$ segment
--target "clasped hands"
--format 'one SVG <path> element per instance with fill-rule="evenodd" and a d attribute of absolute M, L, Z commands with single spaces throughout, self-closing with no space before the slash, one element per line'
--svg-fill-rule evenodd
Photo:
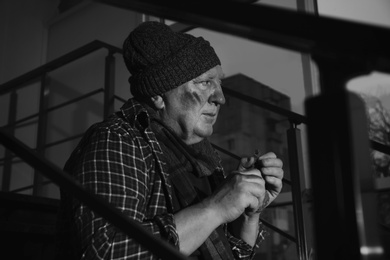
<path fill-rule="evenodd" d="M 282 168 L 284 163 L 272 152 L 261 155 L 256 151 L 254 155 L 249 157 L 245 157 L 241 159 L 237 170 L 228 175 L 223 185 L 211 196 L 211 200 L 217 207 L 226 222 L 230 222 L 234 220 L 244 213 L 250 217 L 255 214 L 258 214 L 274 200 L 282 190 L 282 180 L 284 173 Z"/>
<path fill-rule="evenodd" d="M 249 174 L 257 176 L 256 178 L 261 184 L 264 180 L 264 196 L 257 197 L 259 203 L 257 209 L 249 208 L 246 209 L 246 213 L 251 214 L 255 213 L 259 213 L 273 201 L 277 197 L 280 192 L 282 188 L 282 180 L 284 173 L 282 167 L 283 167 L 283 163 L 274 153 L 270 152 L 263 155 L 260 154 L 259 150 L 256 150 L 254 155 L 250 157 L 245 157 L 241 159 L 240 164 L 238 168 L 238 174 Z"/>

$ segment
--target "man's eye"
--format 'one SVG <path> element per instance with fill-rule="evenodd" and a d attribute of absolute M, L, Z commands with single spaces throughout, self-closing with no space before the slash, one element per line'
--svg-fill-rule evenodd
<path fill-rule="evenodd" d="M 211 85 L 211 81 L 203 81 L 200 83 L 204 86 L 210 86 Z"/>
<path fill-rule="evenodd" d="M 210 80 L 202 80 L 200 81 L 195 81 L 193 82 L 201 88 L 204 89 L 210 88 L 208 87 L 212 86 L 213 82 Z"/>

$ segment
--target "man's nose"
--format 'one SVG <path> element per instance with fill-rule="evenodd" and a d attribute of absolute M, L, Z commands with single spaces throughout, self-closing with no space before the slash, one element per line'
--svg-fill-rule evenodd
<path fill-rule="evenodd" d="M 225 104 L 226 101 L 222 90 L 221 84 L 217 83 L 211 96 L 209 102 L 211 103 L 215 103 L 221 105 Z"/>

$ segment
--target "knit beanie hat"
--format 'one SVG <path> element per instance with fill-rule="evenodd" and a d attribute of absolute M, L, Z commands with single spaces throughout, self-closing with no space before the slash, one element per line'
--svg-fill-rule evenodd
<path fill-rule="evenodd" d="M 160 22 L 150 21 L 152 22 L 144 22 L 131 32 L 124 42 L 123 47 L 123 55 L 124 61 L 131 75 L 129 79 L 131 92 L 134 97 L 151 97 L 162 94 L 187 82 L 199 76 L 214 67 L 221 64 L 219 59 L 209 42 L 200 37 L 195 37 L 188 34 L 172 31 L 170 27 Z"/>

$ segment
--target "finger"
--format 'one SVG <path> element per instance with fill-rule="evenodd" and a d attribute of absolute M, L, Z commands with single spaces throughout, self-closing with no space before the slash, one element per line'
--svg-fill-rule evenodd
<path fill-rule="evenodd" d="M 255 168 L 251 169 L 239 172 L 240 174 L 245 175 L 254 175 L 260 177 L 262 177 L 261 173 L 259 169 L 258 169 Z"/>
<path fill-rule="evenodd" d="M 239 175 L 241 176 L 237 176 L 237 178 L 236 183 L 240 183 L 244 186 L 241 187 L 246 187 L 248 188 L 248 192 L 253 189 L 253 191 L 264 189 L 265 185 L 265 181 L 261 176 L 257 175 Z M 251 186 L 249 185 L 254 185 L 256 186 Z M 247 185 L 249 186 L 246 186 Z"/>
<path fill-rule="evenodd" d="M 262 168 L 263 167 L 277 167 L 282 168 L 283 166 L 283 161 L 281 159 L 277 158 L 263 158 L 265 159 L 260 159 L 259 162 Z"/>
<path fill-rule="evenodd" d="M 258 199 L 263 198 L 266 193 L 265 187 L 264 185 L 264 181 L 260 182 L 262 183 L 247 183 L 246 188 L 246 192 L 252 196 Z M 253 205 L 256 206 L 256 205 L 257 204 Z"/>
<path fill-rule="evenodd" d="M 268 193 L 265 193 L 265 195 L 262 202 L 261 203 L 259 199 L 259 203 L 258 208 L 255 212 L 256 213 L 261 213 L 264 209 L 264 208 L 268 206 L 271 201 L 271 199 Z"/>
<path fill-rule="evenodd" d="M 277 158 L 276 154 L 272 152 L 267 152 L 269 153 L 264 154 L 260 156 L 259 155 L 259 160 L 270 158 Z"/>
<path fill-rule="evenodd" d="M 268 191 L 272 192 L 274 191 L 278 193 L 282 190 L 283 184 L 281 179 L 274 177 L 270 176 L 266 176 L 265 179 L 266 184 L 267 182 L 267 186 L 266 186 Z"/>
<path fill-rule="evenodd" d="M 260 170 L 264 176 L 262 177 L 268 176 L 275 177 L 279 179 L 282 179 L 284 175 L 284 172 L 282 168 L 276 167 L 262 167 Z"/>
<path fill-rule="evenodd" d="M 255 170 L 251 170 L 244 173 L 236 172 L 234 177 L 232 181 L 237 184 L 242 185 L 243 185 L 244 189 L 248 189 L 247 192 L 256 192 L 256 190 L 264 190 L 265 185 L 265 181 L 262 177 L 259 171 L 257 169 Z M 255 185 L 256 186 L 251 186 L 251 185 Z"/>
<path fill-rule="evenodd" d="M 264 184 L 264 180 L 259 170 L 257 169 L 250 169 L 252 170 L 242 171 L 234 171 L 227 177 L 230 179 L 234 179 L 234 182 L 239 182 L 243 181 L 252 182 L 257 182 L 262 181 Z"/>
<path fill-rule="evenodd" d="M 248 206 L 245 210 L 246 212 L 251 213 L 255 213 L 259 207 L 260 202 L 259 201 L 258 197 L 255 196 L 251 196 L 249 200 L 249 202 Z"/>
<path fill-rule="evenodd" d="M 255 162 L 255 159 L 252 155 L 252 157 L 247 157 L 241 158 L 240 163 L 239 171 L 240 169 L 241 171 L 247 169 L 252 168 Z"/>

